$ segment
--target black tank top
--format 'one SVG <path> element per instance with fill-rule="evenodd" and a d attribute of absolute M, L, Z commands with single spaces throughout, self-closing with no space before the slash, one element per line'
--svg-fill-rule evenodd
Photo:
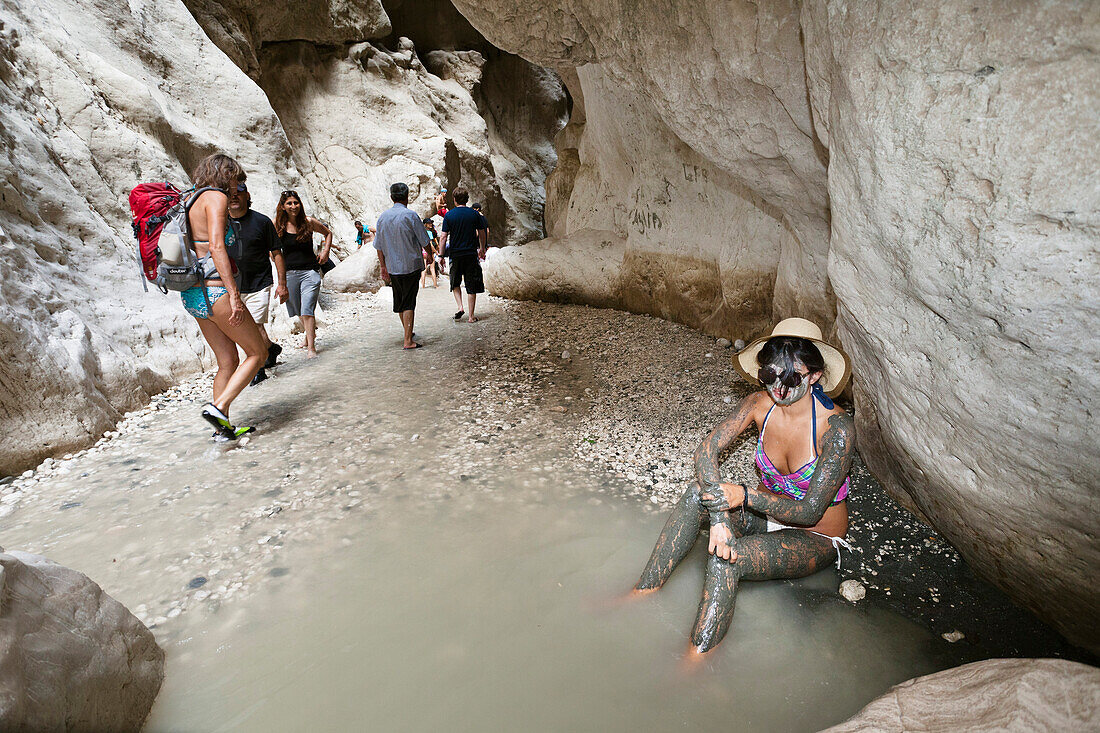
<path fill-rule="evenodd" d="M 299 241 L 296 234 L 285 232 L 280 237 L 285 264 L 287 270 L 318 270 L 319 264 L 313 246 L 312 232 L 306 241 Z"/>

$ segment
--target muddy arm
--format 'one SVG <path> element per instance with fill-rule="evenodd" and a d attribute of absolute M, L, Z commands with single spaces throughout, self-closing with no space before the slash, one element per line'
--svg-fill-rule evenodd
<path fill-rule="evenodd" d="M 733 413 L 719 424 L 703 441 L 696 450 L 694 456 L 696 479 L 701 489 L 719 484 L 721 480 L 718 462 L 721 452 L 728 448 L 753 419 L 763 393 L 752 393 L 741 401 Z"/>

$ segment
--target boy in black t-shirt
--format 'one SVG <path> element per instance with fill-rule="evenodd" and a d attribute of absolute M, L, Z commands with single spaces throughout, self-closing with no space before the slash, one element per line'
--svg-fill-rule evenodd
<path fill-rule="evenodd" d="M 488 223 L 484 216 L 468 207 L 469 193 L 464 187 L 457 187 L 452 194 L 456 206 L 445 214 L 442 226 L 441 246 L 443 254 L 450 257 L 450 285 L 459 310 L 454 316 L 455 321 L 461 319 L 467 312 L 462 309 L 461 284 L 465 281 L 468 306 L 468 323 L 474 323 L 478 320 L 475 316 L 476 294 L 484 292 L 483 275 L 479 257 L 483 258 L 486 252 Z"/>

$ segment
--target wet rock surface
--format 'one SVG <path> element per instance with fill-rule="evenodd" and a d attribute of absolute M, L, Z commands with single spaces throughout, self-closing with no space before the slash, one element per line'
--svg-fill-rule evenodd
<path fill-rule="evenodd" d="M 260 428 L 248 443 L 222 448 L 208 442 L 197 409 L 209 392 L 209 373 L 159 395 L 149 407 L 131 414 L 92 448 L 0 484 L 0 510 L 7 540 L 41 553 L 78 552 L 82 543 L 115 548 L 85 569 L 166 639 L 172 635 L 170 620 L 197 607 L 209 611 L 293 570 L 280 561 L 280 547 L 354 529 L 348 519 L 369 511 L 380 491 L 408 491 L 432 500 L 451 500 L 478 488 L 486 472 L 507 474 L 509 457 L 524 453 L 532 440 L 557 442 L 574 459 L 610 476 L 611 493 L 664 514 L 692 475 L 691 455 L 699 440 L 748 392 L 730 363 L 731 350 L 695 330 L 649 317 L 607 310 L 491 298 L 478 310 L 485 320 L 473 325 L 452 322 L 449 293 L 423 290 L 416 328 L 427 345 L 422 354 L 403 354 L 387 288 L 376 295 L 322 295 L 329 323 L 319 334 L 320 359 L 307 363 L 294 336 L 270 380 L 245 392 L 233 409 L 233 419 Z M 965 638 L 939 651 L 955 663 L 996 656 L 1088 657 L 974 575 L 946 541 L 891 501 L 858 461 L 849 505 L 854 553 L 844 552 L 841 579 L 859 581 L 867 591 L 859 606 L 892 608 L 939 635 L 958 630 Z M 437 404 L 441 419 L 462 427 L 441 443 L 438 436 L 376 429 L 402 409 L 381 396 L 366 412 L 350 414 L 340 403 L 340 383 L 356 379 L 346 360 L 358 354 L 385 354 L 396 378 L 421 384 L 425 398 Z M 454 480 L 445 487 L 406 486 L 405 470 L 394 460 L 392 470 L 362 480 L 363 450 L 404 451 L 409 444 L 424 446 L 417 460 L 435 462 Z M 733 480 L 755 481 L 752 434 L 732 447 L 722 471 Z M 135 522 L 178 541 L 143 544 L 132 537 Z M 567 462 L 541 468 L 572 483 Z M 111 516 L 105 526 L 88 527 L 88 517 Z"/>
<path fill-rule="evenodd" d="M 866 707 L 851 719 L 822 733 L 898 733 L 915 730 L 1010 730 L 1058 733 L 1073 731 L 1094 731 L 1100 723 L 1100 670 L 1086 665 L 1051 659 L 990 659 L 922 677 L 898 685 Z"/>
<path fill-rule="evenodd" d="M 15 731 L 75 730 L 80 731 L 139 731 L 149 712 L 164 679 L 164 654 L 151 633 L 130 612 L 85 575 L 40 556 L 13 550 L 5 552 L 0 548 L 0 729 Z"/>

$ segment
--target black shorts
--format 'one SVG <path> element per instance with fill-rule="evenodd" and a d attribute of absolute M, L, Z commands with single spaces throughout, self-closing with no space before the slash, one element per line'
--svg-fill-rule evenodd
<path fill-rule="evenodd" d="M 459 288 L 464 279 L 467 294 L 479 294 L 485 291 L 481 265 L 476 254 L 455 256 L 451 258 L 449 278 L 451 290 Z"/>
<path fill-rule="evenodd" d="M 420 283 L 421 271 L 405 274 L 390 274 L 391 287 L 393 295 L 393 312 L 398 313 L 410 310 L 415 310 L 416 302 Z"/>

